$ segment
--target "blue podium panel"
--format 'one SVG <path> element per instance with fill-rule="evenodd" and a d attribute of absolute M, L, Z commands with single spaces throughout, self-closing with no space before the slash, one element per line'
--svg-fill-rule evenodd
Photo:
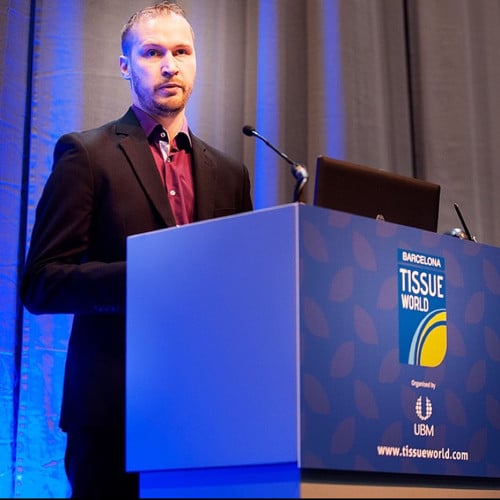
<path fill-rule="evenodd" d="M 298 296 L 296 287 L 298 270 L 297 207 L 292 204 L 285 209 L 274 209 L 218 219 L 131 237 L 128 241 L 127 300 L 127 400 L 126 405 L 127 469 L 131 471 L 154 471 L 189 468 L 219 467 L 298 462 L 298 378 L 297 368 Z"/>
<path fill-rule="evenodd" d="M 306 468 L 500 478 L 500 294 L 500 252 L 498 248 L 406 227 L 315 207 L 300 207 L 300 244 L 301 416 L 301 467 Z"/>

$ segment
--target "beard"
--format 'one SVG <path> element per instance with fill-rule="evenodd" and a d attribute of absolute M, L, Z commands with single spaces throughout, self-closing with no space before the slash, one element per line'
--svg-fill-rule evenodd
<path fill-rule="evenodd" d="M 185 108 L 191 94 L 191 88 L 187 88 L 183 85 L 177 88 L 177 92 L 181 91 L 179 96 L 162 97 L 156 94 L 157 89 L 155 86 L 153 89 L 144 87 L 140 79 L 132 71 L 131 76 L 131 83 L 141 108 L 152 116 L 175 116 Z"/>

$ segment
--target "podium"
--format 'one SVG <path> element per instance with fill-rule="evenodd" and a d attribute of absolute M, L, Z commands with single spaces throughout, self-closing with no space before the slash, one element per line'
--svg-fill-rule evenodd
<path fill-rule="evenodd" d="M 318 207 L 296 203 L 129 237 L 127 251 L 127 335 L 126 414 L 127 470 L 141 472 L 141 497 L 165 498 L 214 497 L 299 497 L 305 470 L 435 475 L 441 477 L 500 478 L 500 351 L 500 250 L 494 247 Z"/>

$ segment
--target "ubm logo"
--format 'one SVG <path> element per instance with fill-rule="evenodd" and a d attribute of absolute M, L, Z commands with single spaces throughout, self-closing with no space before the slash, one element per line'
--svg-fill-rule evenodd
<path fill-rule="evenodd" d="M 432 404 L 431 400 L 427 397 L 425 397 L 425 405 L 423 405 L 423 399 L 421 395 L 417 399 L 415 406 L 415 412 L 419 419 L 423 421 L 427 420 L 431 417 L 432 413 Z M 420 423 L 414 423 L 414 435 L 419 436 L 434 436 L 434 425 L 428 425 L 422 422 Z"/>

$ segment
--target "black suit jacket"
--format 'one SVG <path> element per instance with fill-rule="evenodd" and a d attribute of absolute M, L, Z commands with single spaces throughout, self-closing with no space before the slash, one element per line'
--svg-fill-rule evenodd
<path fill-rule="evenodd" d="M 126 268 L 126 240 L 128 236 L 174 226 L 175 222 L 164 187 L 156 167 L 145 135 L 133 111 L 129 109 L 123 117 L 96 129 L 63 135 L 55 146 L 53 168 L 38 204 L 28 255 L 22 279 L 21 296 L 25 307 L 32 313 L 70 313 L 74 316 L 67 354 L 60 425 L 64 429 L 92 426 L 123 425 L 124 415 Z M 249 174 L 245 166 L 208 145 L 191 133 L 193 149 L 193 170 L 195 194 L 195 220 L 199 221 L 252 210 Z"/>

